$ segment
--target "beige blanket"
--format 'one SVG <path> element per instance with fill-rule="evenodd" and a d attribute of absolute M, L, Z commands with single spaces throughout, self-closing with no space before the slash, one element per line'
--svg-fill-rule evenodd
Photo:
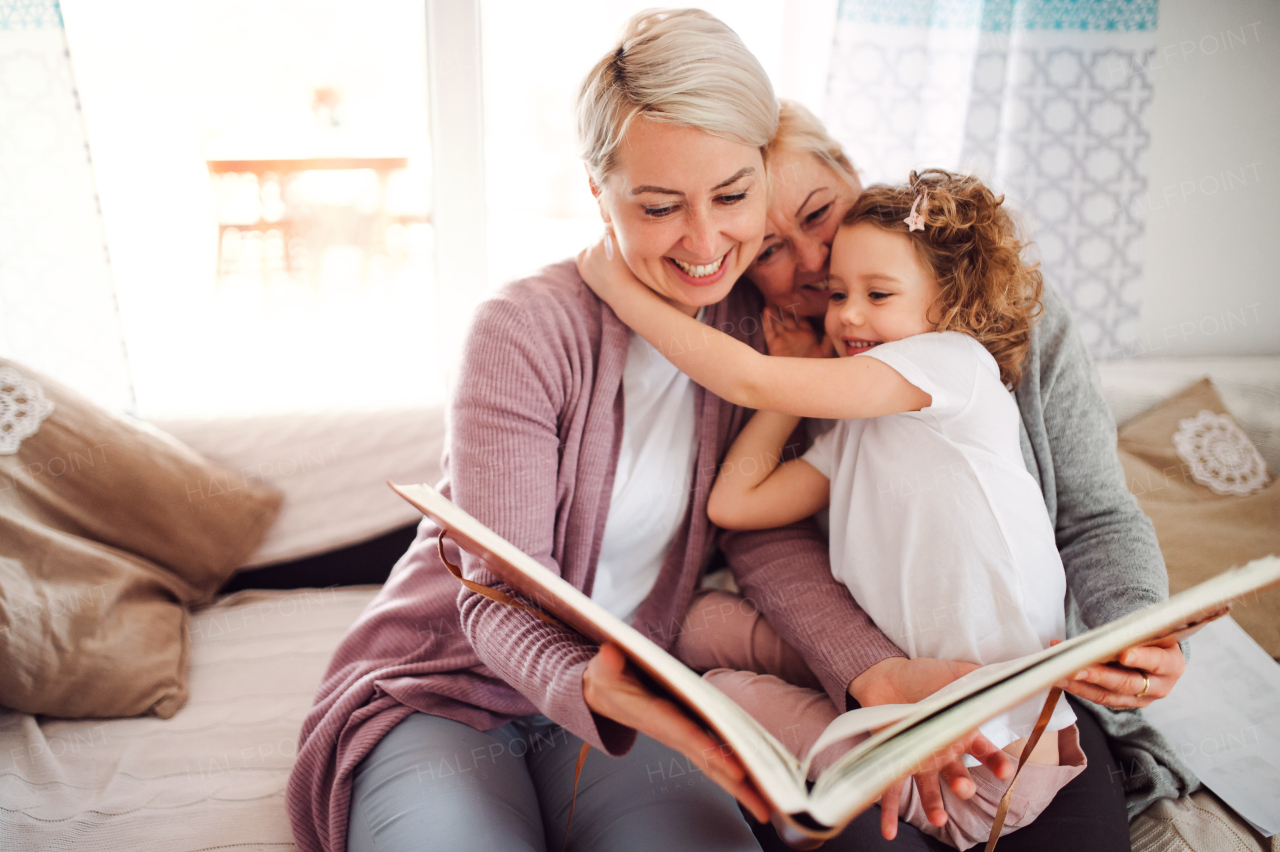
<path fill-rule="evenodd" d="M 300 729 L 322 675 L 342 634 L 377 591 L 371 587 L 277 592 L 242 592 L 191 615 L 190 701 L 170 719 L 53 720 L 0 710 L 0 850 L 73 849 L 161 852 L 226 849 L 247 850 L 288 850 L 294 847 L 284 804 L 284 791 Z"/>

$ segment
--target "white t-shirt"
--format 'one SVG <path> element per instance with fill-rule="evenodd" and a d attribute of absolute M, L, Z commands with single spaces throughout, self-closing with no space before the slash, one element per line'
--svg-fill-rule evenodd
<path fill-rule="evenodd" d="M 632 333 L 623 376 L 624 409 L 623 438 L 591 598 L 628 624 L 657 581 L 670 544 L 687 512 L 696 449 L 695 384 L 639 335 Z"/>
<path fill-rule="evenodd" d="M 1025 467 L 1019 441 L 1017 404 L 1000 380 L 996 361 L 979 342 L 959 332 L 927 333 L 877 346 L 859 356 L 879 359 L 933 398 L 925 409 L 869 419 L 843 420 L 818 438 L 803 458 L 831 480 L 830 547 L 832 571 L 890 640 L 911 658 L 928 657 L 989 664 L 1040 651 L 1054 638 L 1065 638 L 1065 576 L 1042 493 Z M 980 726 L 983 733 L 1000 748 L 1031 733 L 1047 692 Z M 1059 701 L 1048 730 L 1067 728 L 1076 718 L 1065 701 Z"/>

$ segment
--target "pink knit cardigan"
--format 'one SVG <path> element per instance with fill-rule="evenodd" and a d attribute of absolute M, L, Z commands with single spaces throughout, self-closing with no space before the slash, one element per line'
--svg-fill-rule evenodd
<path fill-rule="evenodd" d="M 570 260 L 508 286 L 479 308 L 469 335 L 451 408 L 442 493 L 527 553 L 590 595 L 608 509 L 623 427 L 622 377 L 631 331 L 584 284 Z M 297 845 L 305 852 L 345 852 L 353 770 L 389 730 L 414 711 L 440 715 L 487 731 L 522 715 L 542 713 L 610 755 L 628 751 L 636 732 L 592 713 L 582 696 L 581 675 L 597 648 L 579 635 L 464 590 L 440 563 L 436 551 L 437 528 L 426 520 L 384 587 L 347 633 L 335 653 L 301 732 L 297 758 L 287 789 L 287 805 Z M 850 681 L 874 662 L 902 653 L 879 632 L 829 570 L 827 541 L 810 522 L 768 531 L 724 533 L 709 523 L 705 509 L 715 470 L 748 413 L 697 388 L 697 460 L 689 508 L 652 591 L 641 606 L 633 624 L 660 645 L 670 648 L 696 585 L 718 542 L 741 587 L 786 641 L 802 653 L 839 707 Z M 761 349 L 760 298 L 752 287 L 737 287 L 728 299 L 708 308 L 705 321 Z M 475 559 L 460 555 L 467 578 L 502 587 Z"/>

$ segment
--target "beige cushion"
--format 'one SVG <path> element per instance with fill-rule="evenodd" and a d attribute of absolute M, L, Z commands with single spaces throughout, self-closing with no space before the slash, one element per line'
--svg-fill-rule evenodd
<path fill-rule="evenodd" d="M 1130 488 L 1153 523 L 1168 568 L 1171 592 L 1182 591 L 1225 570 L 1263 556 L 1280 553 L 1280 483 L 1273 481 L 1261 490 L 1248 495 L 1218 494 L 1195 480 L 1172 442 L 1181 420 L 1197 416 L 1203 409 L 1219 414 L 1228 413 L 1212 383 L 1206 378 L 1125 424 L 1119 431 L 1119 453 Z M 1280 589 L 1275 589 L 1235 602 L 1231 615 L 1272 657 L 1280 657 Z"/>
<path fill-rule="evenodd" d="M 164 566 L 200 590 L 206 601 L 255 547 L 277 514 L 281 497 L 275 489 L 213 464 L 175 439 L 144 422 L 113 415 L 65 386 L 16 364 L 0 359 L 0 368 L 9 367 L 38 382 L 55 409 L 34 434 L 22 441 L 18 454 L 0 457 L 0 495 L 15 493 L 32 517 L 50 526 L 126 550 Z"/>
<path fill-rule="evenodd" d="M 1263 837 L 1208 790 L 1202 789 L 1182 799 L 1161 799 L 1137 816 L 1130 825 L 1132 852 L 1280 852 L 1280 834 L 1268 839 Z"/>
<path fill-rule="evenodd" d="M 21 366 L 0 359 L 0 365 L 35 383 L 54 407 L 35 432 L 24 437 L 14 454 L 0 455 L 0 703 L 28 713 L 72 717 L 106 717 L 153 713 L 168 718 L 186 701 L 186 605 L 206 602 L 259 542 L 278 511 L 281 496 L 266 485 L 238 480 L 171 438 L 140 423 L 108 413 L 64 386 Z"/>

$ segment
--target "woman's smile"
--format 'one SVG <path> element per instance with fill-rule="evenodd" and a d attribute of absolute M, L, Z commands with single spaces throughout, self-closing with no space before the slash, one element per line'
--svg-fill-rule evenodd
<path fill-rule="evenodd" d="M 735 250 L 732 249 L 709 263 L 694 263 L 667 256 L 664 259 L 670 262 L 679 277 L 685 282 L 694 286 L 705 286 L 716 283 L 722 279 L 725 272 L 732 264 L 724 263 Z"/>
<path fill-rule="evenodd" d="M 681 125 L 639 119 L 629 125 L 614 168 L 603 187 L 595 187 L 604 220 L 611 226 L 620 252 L 635 276 L 657 293 L 696 314 L 696 308 L 722 300 L 758 252 L 765 228 L 766 196 L 764 161 L 758 148 Z"/>

